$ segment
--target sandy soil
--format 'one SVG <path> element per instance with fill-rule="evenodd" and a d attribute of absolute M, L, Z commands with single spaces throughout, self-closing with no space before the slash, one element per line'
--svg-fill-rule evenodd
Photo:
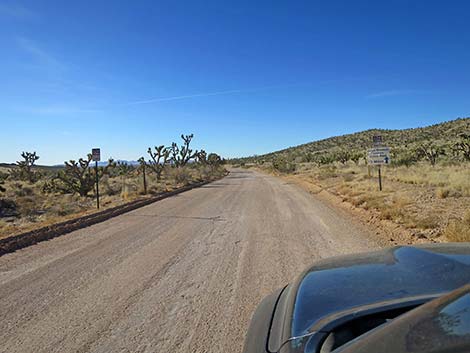
<path fill-rule="evenodd" d="M 139 209 L 104 222 L 22 250 L 0 257 L 0 352 L 240 352 L 251 315 L 259 301 L 272 291 L 288 283 L 306 267 L 317 259 L 341 254 L 371 250 L 387 244 L 350 216 L 348 212 L 334 208 L 298 187 L 275 177 L 248 170 L 233 170 L 228 177 L 208 185 Z"/>

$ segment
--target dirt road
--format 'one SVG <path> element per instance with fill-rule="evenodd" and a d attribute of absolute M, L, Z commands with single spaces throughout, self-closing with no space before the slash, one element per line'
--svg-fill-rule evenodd
<path fill-rule="evenodd" d="M 367 250 L 378 247 L 371 234 L 344 214 L 329 207 L 295 186 L 276 178 L 244 170 L 234 170 L 229 176 L 219 181 L 52 240 L 0 257 L 0 352 L 172 352 L 240 352 L 252 311 L 263 296 L 284 285 L 316 259 L 340 254 Z"/>

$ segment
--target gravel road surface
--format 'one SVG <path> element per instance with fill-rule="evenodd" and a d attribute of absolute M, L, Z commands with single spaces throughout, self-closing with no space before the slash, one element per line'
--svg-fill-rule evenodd
<path fill-rule="evenodd" d="M 230 175 L 219 181 L 164 200 L 87 228 L 0 257 L 0 352 L 104 352 L 219 352 L 228 353 L 241 351 L 244 337 L 252 312 L 264 296 L 289 282 L 307 266 L 317 259 L 340 254 L 369 250 L 379 247 L 372 234 L 345 214 L 323 203 L 304 191 L 277 178 L 246 170 L 233 170 Z"/>

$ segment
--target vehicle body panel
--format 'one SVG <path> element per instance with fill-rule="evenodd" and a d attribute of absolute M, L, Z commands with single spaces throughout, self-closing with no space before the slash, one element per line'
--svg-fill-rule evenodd
<path fill-rule="evenodd" d="M 401 246 L 373 252 L 339 257 L 319 261 L 305 271 L 279 295 L 269 332 L 268 345 L 266 349 L 270 352 L 315 352 L 319 345 L 332 328 L 343 320 L 347 320 L 387 308 L 415 307 L 450 292 L 470 282 L 470 243 L 448 244 L 416 246 Z"/>
<path fill-rule="evenodd" d="M 387 324 L 372 331 L 338 349 L 336 353 L 367 353 L 371 352 L 394 353 L 430 352 L 440 353 L 449 352 L 455 353 L 470 351 L 470 285 L 467 285 L 449 294 L 437 299 L 401 316 Z"/>

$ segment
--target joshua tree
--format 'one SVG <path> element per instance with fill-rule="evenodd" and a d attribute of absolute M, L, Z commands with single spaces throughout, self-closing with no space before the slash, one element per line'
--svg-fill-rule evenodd
<path fill-rule="evenodd" d="M 170 156 L 170 150 L 163 145 L 159 146 L 155 146 L 155 152 L 149 147 L 147 151 L 151 158 L 148 165 L 155 172 L 158 182 L 161 178 L 161 175 L 164 168 L 167 163 Z"/>
<path fill-rule="evenodd" d="M 470 161 L 470 134 L 462 134 L 458 137 L 460 137 L 459 141 L 454 144 L 453 149 L 457 154 L 461 154 L 465 161 Z"/>
<path fill-rule="evenodd" d="M 17 161 L 16 163 L 19 170 L 19 177 L 24 180 L 26 180 L 32 183 L 36 181 L 38 177 L 38 173 L 34 173 L 33 169 L 35 162 L 40 158 L 35 152 L 29 153 L 31 152 L 22 152 L 21 157 L 24 159 L 21 161 Z"/>
<path fill-rule="evenodd" d="M 93 190 L 95 179 L 90 170 L 90 163 L 92 160 L 92 155 L 88 154 L 86 159 L 80 158 L 78 162 L 74 160 L 66 161 L 64 169 L 58 172 L 57 178 L 60 182 L 59 186 L 56 184 L 57 188 L 65 192 L 77 193 L 82 197 L 87 195 L 92 190 Z"/>
<path fill-rule="evenodd" d="M 207 158 L 207 162 L 213 167 L 216 167 L 220 165 L 221 163 L 221 158 L 218 154 L 214 153 L 210 153 Z"/>
<path fill-rule="evenodd" d="M 180 148 L 176 143 L 172 143 L 171 150 L 171 160 L 174 166 L 178 168 L 179 167 L 183 167 L 192 159 L 198 156 L 198 151 L 194 151 L 190 147 L 191 140 L 194 136 L 193 134 L 187 135 L 182 134 L 181 137 L 183 140 L 183 144 Z"/>
<path fill-rule="evenodd" d="M 126 162 L 118 161 L 116 165 L 115 166 L 116 171 L 117 169 L 117 174 L 123 177 L 127 175 L 133 171 L 134 169 L 134 167 L 130 164 Z"/>
<path fill-rule="evenodd" d="M 404 166 L 408 168 L 412 165 L 417 162 L 418 158 L 417 154 L 415 151 L 405 148 L 403 149 L 393 149 L 392 152 L 392 164 L 395 166 Z"/>
<path fill-rule="evenodd" d="M 444 147 L 440 145 L 438 145 L 432 142 L 427 142 L 418 146 L 416 151 L 417 151 L 418 156 L 427 160 L 434 167 L 436 163 L 439 156 L 444 155 L 445 153 Z"/>
<path fill-rule="evenodd" d="M 364 157 L 364 154 L 356 151 L 356 152 L 351 153 L 350 158 L 357 166 L 359 163 L 360 159 Z"/>
<path fill-rule="evenodd" d="M 92 154 L 88 154 L 86 159 L 80 158 L 79 161 L 71 160 L 65 163 L 65 168 L 58 173 L 57 178 L 59 182 L 54 184 L 56 188 L 64 192 L 78 193 L 82 197 L 86 196 L 94 188 L 96 177 L 91 171 Z M 110 168 L 114 168 L 116 164 L 111 158 L 106 167 L 98 167 L 98 180 L 102 178 L 106 174 L 107 174 Z"/>
<path fill-rule="evenodd" d="M 343 164 L 346 164 L 351 158 L 351 154 L 349 151 L 345 150 L 341 150 L 336 153 L 336 159 Z"/>
<path fill-rule="evenodd" d="M 204 150 L 200 150 L 202 151 L 199 151 L 196 158 L 198 163 L 205 164 L 208 162 L 207 155 L 206 151 Z"/>
<path fill-rule="evenodd" d="M 316 157 L 316 163 L 319 165 L 325 165 L 333 163 L 335 161 L 334 157 L 330 154 L 323 154 Z"/>

